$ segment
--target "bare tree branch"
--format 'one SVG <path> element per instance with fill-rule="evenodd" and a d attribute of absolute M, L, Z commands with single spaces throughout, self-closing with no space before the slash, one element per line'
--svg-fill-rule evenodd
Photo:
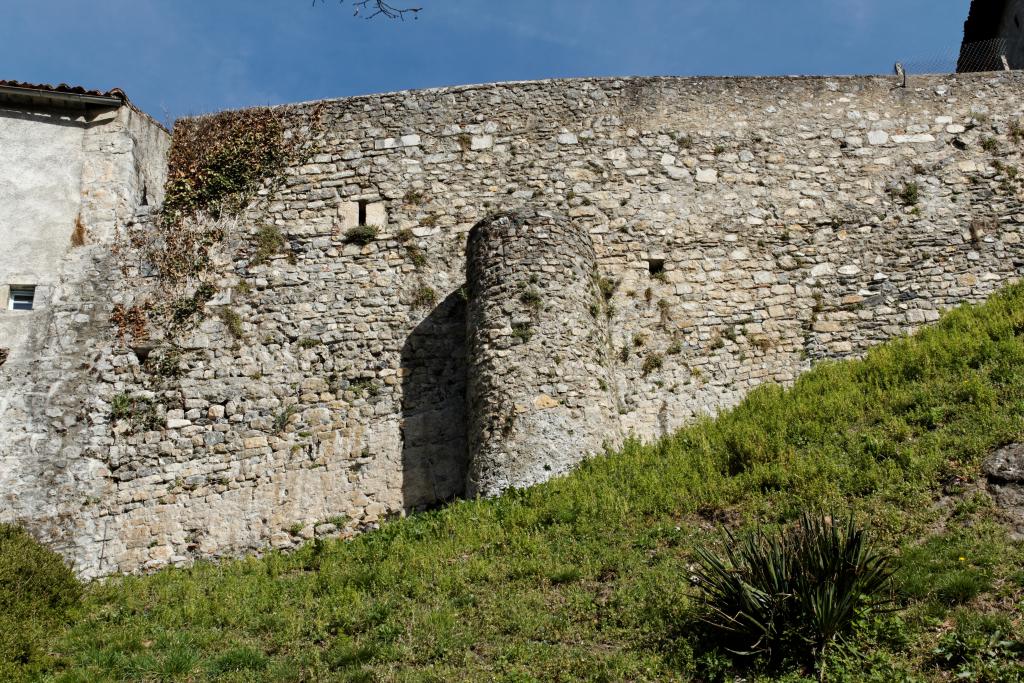
<path fill-rule="evenodd" d="M 381 15 L 390 19 L 405 19 L 407 14 L 417 19 L 419 12 L 423 9 L 420 7 L 396 7 L 386 0 L 353 0 L 354 16 L 363 16 L 367 19 L 371 19 Z M 313 0 L 313 6 L 325 0 Z M 339 0 L 339 4 L 344 4 L 346 0 Z"/>

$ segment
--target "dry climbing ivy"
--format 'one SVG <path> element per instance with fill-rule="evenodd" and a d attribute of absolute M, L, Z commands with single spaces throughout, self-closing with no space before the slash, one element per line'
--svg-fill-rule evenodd
<path fill-rule="evenodd" d="M 283 118 L 278 111 L 263 107 L 180 120 L 175 124 L 168 164 L 168 172 L 162 216 L 167 223 L 178 224 L 185 218 L 204 213 L 215 218 L 223 213 L 236 214 L 243 209 L 253 193 L 265 181 L 278 175 L 292 158 L 295 138 L 285 139 Z"/>
<path fill-rule="evenodd" d="M 147 317 L 145 311 L 139 306 L 126 307 L 122 304 L 116 304 L 111 314 L 111 320 L 117 326 L 119 340 L 124 344 L 127 338 L 140 341 L 147 339 L 149 335 L 147 327 Z"/>
<path fill-rule="evenodd" d="M 157 277 L 166 285 L 173 285 L 196 275 L 206 269 L 209 264 L 211 249 L 224 238 L 224 231 L 218 225 L 187 218 L 175 223 L 158 220 L 153 224 L 136 224 L 129 227 L 123 240 L 118 240 L 113 247 L 114 253 L 122 257 L 122 272 L 127 268 L 131 256 L 139 257 L 141 270 Z"/>
<path fill-rule="evenodd" d="M 279 178 L 287 166 L 298 159 L 307 136 L 287 136 L 283 110 L 255 108 L 180 120 L 174 128 L 169 158 L 164 204 L 152 223 L 132 226 L 115 247 L 125 264 L 129 256 L 139 257 L 141 274 L 155 276 L 164 284 L 172 287 L 199 276 L 209 268 L 212 249 L 225 238 L 224 230 L 219 227 L 220 219 L 238 215 L 259 189 Z M 313 120 L 318 120 L 320 112 L 315 111 Z"/>
<path fill-rule="evenodd" d="M 150 220 L 129 226 L 117 239 L 113 248 L 126 283 L 143 277 L 148 283 L 143 292 L 133 293 L 134 304 L 115 307 L 112 317 L 122 344 L 153 340 L 162 348 L 206 315 L 208 302 L 218 294 L 213 284 L 223 275 L 213 272 L 215 263 L 227 263 L 234 257 L 224 250 L 237 248 L 237 218 L 261 188 L 275 192 L 287 166 L 300 162 L 311 139 L 321 130 L 323 107 L 321 103 L 305 118 L 315 123 L 289 134 L 285 109 L 257 108 L 186 119 L 177 122 L 173 132 L 163 206 Z M 277 227 L 265 227 L 249 240 L 250 264 L 261 262 L 288 245 Z M 240 319 L 229 328 L 236 337 L 243 326 Z"/>

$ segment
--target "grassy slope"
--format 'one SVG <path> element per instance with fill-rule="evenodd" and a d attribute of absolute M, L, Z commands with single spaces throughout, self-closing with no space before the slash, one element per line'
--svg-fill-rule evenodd
<path fill-rule="evenodd" d="M 938 506 L 939 495 L 977 477 L 980 460 L 992 448 L 1024 436 L 1024 286 L 1013 286 L 983 305 L 955 311 L 921 334 L 876 348 L 864 361 L 823 364 L 801 378 L 791 390 L 763 386 L 736 409 L 653 445 L 629 444 L 617 455 L 591 460 L 570 477 L 490 501 L 458 503 L 442 510 L 401 520 L 351 542 L 316 545 L 300 552 L 116 580 L 88 588 L 83 606 L 47 646 L 52 654 L 19 670 L 26 678 L 52 676 L 62 680 L 348 680 L 449 681 L 670 680 L 708 674 L 725 665 L 724 656 L 702 652 L 693 639 L 695 593 L 687 581 L 694 543 L 714 541 L 717 523 L 786 522 L 806 507 L 851 512 L 871 528 L 879 542 L 901 554 L 902 613 L 863 621 L 855 642 L 858 654 L 837 655 L 828 670 L 839 680 L 947 679 L 959 671 L 1011 680 L 1015 646 L 999 642 L 1020 639 L 1024 552 L 1008 541 L 984 493 L 967 491 Z"/>

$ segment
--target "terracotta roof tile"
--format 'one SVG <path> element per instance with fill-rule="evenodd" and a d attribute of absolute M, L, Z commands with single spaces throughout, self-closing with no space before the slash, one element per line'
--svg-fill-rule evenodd
<path fill-rule="evenodd" d="M 60 84 L 55 86 L 47 84 L 38 84 L 22 82 L 13 80 L 0 80 L 0 87 L 9 87 L 58 93 L 85 95 L 101 97 L 114 97 L 127 102 L 127 97 L 123 91 L 116 88 L 105 92 L 96 90 L 87 89 L 81 86 L 73 86 L 66 84 Z"/>
<path fill-rule="evenodd" d="M 93 97 L 112 98 L 119 100 L 122 104 L 148 119 L 152 123 L 166 132 L 171 132 L 163 124 L 144 112 L 132 103 L 123 90 L 116 88 L 106 91 L 102 91 L 64 84 L 57 85 L 28 83 L 14 80 L 0 80 L 0 88 L 14 88 L 29 91 L 37 91 L 41 93 L 50 93 L 70 95 L 80 95 Z"/>

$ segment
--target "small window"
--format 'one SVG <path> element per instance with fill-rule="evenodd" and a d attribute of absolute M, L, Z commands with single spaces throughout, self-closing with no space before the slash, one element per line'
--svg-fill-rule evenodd
<path fill-rule="evenodd" d="M 665 272 L 665 259 L 660 259 L 650 258 L 648 261 L 648 266 L 650 275 L 658 277 L 664 276 Z"/>
<path fill-rule="evenodd" d="M 358 226 L 367 226 L 367 215 L 368 201 L 364 200 L 358 200 Z"/>
<path fill-rule="evenodd" d="M 32 310 L 34 302 L 35 286 L 11 286 L 9 296 L 8 310 Z"/>

